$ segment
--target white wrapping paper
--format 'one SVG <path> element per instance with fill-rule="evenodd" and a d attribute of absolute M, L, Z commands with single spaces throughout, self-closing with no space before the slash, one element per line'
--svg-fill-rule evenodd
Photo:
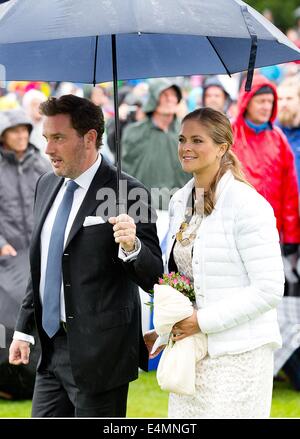
<path fill-rule="evenodd" d="M 204 358 L 207 353 L 207 339 L 206 335 L 200 332 L 194 335 L 185 338 L 174 343 L 169 336 L 174 325 L 178 322 L 192 315 L 194 309 L 190 300 L 177 290 L 167 285 L 160 285 L 156 284 L 154 287 L 154 326 L 156 331 L 160 337 L 153 346 L 152 353 L 156 350 L 158 346 L 162 344 L 162 340 L 169 339 L 167 346 L 164 350 L 157 369 L 157 379 L 159 384 L 162 389 L 173 393 L 192 395 L 195 393 L 195 370 L 196 362 Z"/>

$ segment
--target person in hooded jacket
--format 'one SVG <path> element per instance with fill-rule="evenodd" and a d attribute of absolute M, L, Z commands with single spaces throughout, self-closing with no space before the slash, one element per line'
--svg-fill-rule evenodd
<path fill-rule="evenodd" d="M 212 76 L 214 77 L 209 77 L 204 81 L 203 86 L 203 90 L 202 99 L 203 107 L 208 107 L 226 114 L 232 102 L 229 94 L 217 76 Z"/>
<path fill-rule="evenodd" d="M 35 184 L 40 175 L 46 172 L 50 169 L 50 162 L 40 154 L 39 150 L 34 145 L 29 142 L 29 137 L 33 127 L 23 110 L 13 110 L 1 114 L 0 119 L 0 192 L 1 196 L 0 209 L 0 256 L 15 256 L 19 250 L 27 248 L 32 230 L 33 215 L 32 210 Z"/>
<path fill-rule="evenodd" d="M 23 110 L 19 109 L 0 113 L 0 323 L 6 327 L 6 339 L 10 341 L 20 305 L 26 288 L 29 266 L 28 256 L 29 242 L 33 226 L 33 205 L 35 185 L 38 178 L 50 169 L 50 163 L 33 144 L 29 143 L 29 137 L 33 127 L 29 119 Z M 8 349 L 1 349 L 0 356 L 0 393 L 9 398 L 28 398 L 32 396 L 35 374 L 35 366 L 16 368 L 8 364 Z"/>
<path fill-rule="evenodd" d="M 295 252 L 300 241 L 300 226 L 298 202 L 298 192 L 296 172 L 293 153 L 287 140 L 280 128 L 274 125 L 277 114 L 277 94 L 276 87 L 264 77 L 258 75 L 254 77 L 251 91 L 245 92 L 242 85 L 238 103 L 238 114 L 236 119 L 233 123 L 233 130 L 235 139 L 233 150 L 243 165 L 244 171 L 247 179 L 261 195 L 265 197 L 273 208 L 281 241 L 284 255 L 288 255 Z"/>
<path fill-rule="evenodd" d="M 142 121 L 131 124 L 125 128 L 122 137 L 122 156 L 123 170 L 141 181 L 148 189 L 155 188 L 160 189 L 161 197 L 153 198 L 155 209 L 168 210 L 168 205 L 170 198 L 170 193 L 173 189 L 182 187 L 189 179 L 189 175 L 182 170 L 178 161 L 177 144 L 177 140 L 179 129 L 179 122 L 176 116 L 178 104 L 181 100 L 182 96 L 180 88 L 175 84 L 166 79 L 158 79 L 151 82 L 149 89 L 149 95 L 148 100 L 143 110 L 146 116 Z"/>

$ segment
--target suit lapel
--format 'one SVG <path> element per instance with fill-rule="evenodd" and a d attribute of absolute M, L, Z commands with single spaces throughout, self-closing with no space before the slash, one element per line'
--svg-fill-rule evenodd
<path fill-rule="evenodd" d="M 42 205 L 41 212 L 40 214 L 33 233 L 32 240 L 33 245 L 35 244 L 38 239 L 39 241 L 40 233 L 47 215 L 64 180 L 63 178 L 57 178 L 56 176 L 54 184 L 52 188 L 47 187 L 48 192 L 47 193 L 45 189 L 45 194 L 42 198 L 40 202 Z"/>
<path fill-rule="evenodd" d="M 38 202 L 40 204 L 35 207 L 41 210 L 38 217 L 37 222 L 33 231 L 31 242 L 31 252 L 30 250 L 32 266 L 36 264 L 39 269 L 40 265 L 40 236 L 43 225 L 45 220 L 59 190 L 64 180 L 63 178 L 58 178 L 53 173 L 52 177 L 54 177 L 54 182 L 49 180 L 49 184 L 45 184 L 45 188 L 40 196 Z"/>
<path fill-rule="evenodd" d="M 87 216 L 95 210 L 101 201 L 97 200 L 97 192 L 102 188 L 106 186 L 114 188 L 116 187 L 116 174 L 113 169 L 106 161 L 102 156 L 101 164 L 95 175 L 76 216 L 67 239 L 65 247 L 66 248 L 74 237 L 78 232 L 82 226 L 86 216 Z"/>

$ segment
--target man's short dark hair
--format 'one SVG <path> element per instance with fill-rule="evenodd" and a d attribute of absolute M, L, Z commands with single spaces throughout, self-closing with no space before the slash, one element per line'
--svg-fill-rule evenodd
<path fill-rule="evenodd" d="M 68 114 L 70 117 L 72 126 L 80 136 L 84 136 L 89 130 L 93 129 L 97 131 L 96 146 L 98 150 L 102 144 L 102 138 L 104 131 L 104 117 L 101 108 L 87 99 L 78 97 L 70 94 L 68 95 L 64 95 L 59 98 L 51 97 L 46 101 L 40 104 L 40 112 L 46 116 L 54 116 L 60 114 Z"/>

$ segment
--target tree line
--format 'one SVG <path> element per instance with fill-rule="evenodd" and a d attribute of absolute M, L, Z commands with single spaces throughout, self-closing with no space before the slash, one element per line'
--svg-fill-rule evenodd
<path fill-rule="evenodd" d="M 274 19 L 274 24 L 278 27 L 285 32 L 287 29 L 295 27 L 296 21 L 294 14 L 295 9 L 299 6 L 299 0 L 246 0 L 246 3 L 253 7 L 261 13 L 268 8 L 272 12 Z"/>

